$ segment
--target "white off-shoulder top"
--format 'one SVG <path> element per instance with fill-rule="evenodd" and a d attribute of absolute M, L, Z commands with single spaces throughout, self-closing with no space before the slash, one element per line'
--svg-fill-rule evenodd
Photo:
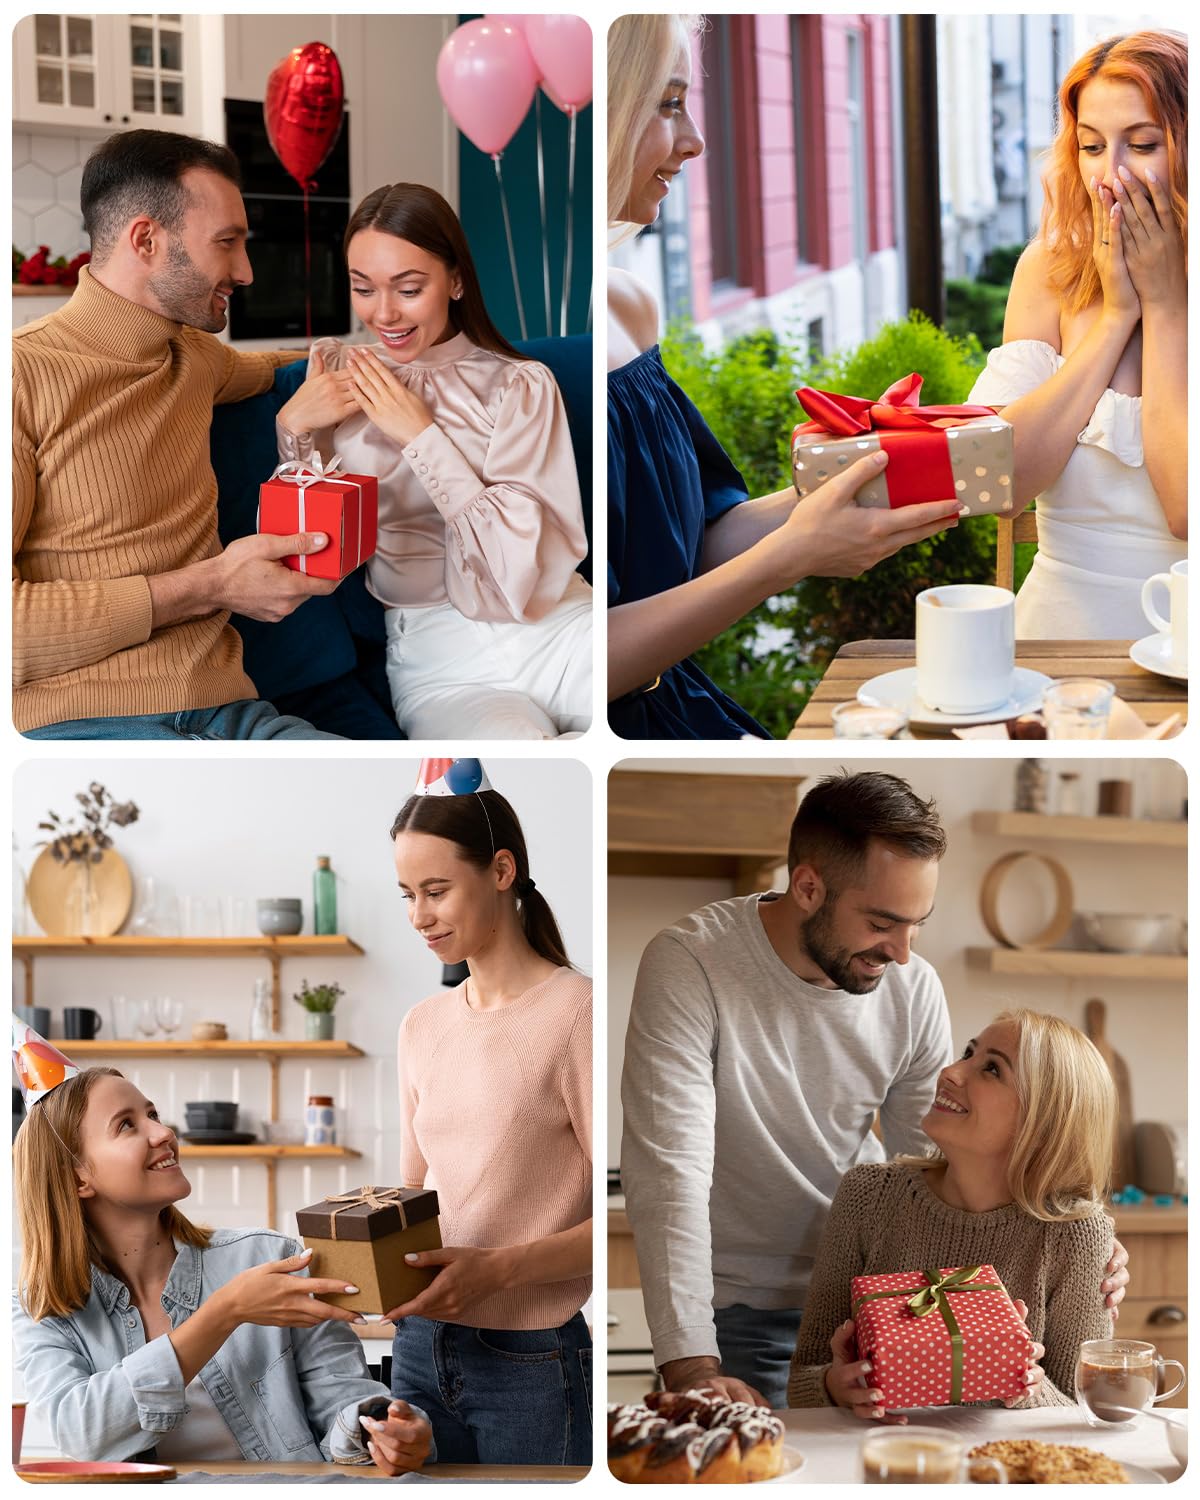
<path fill-rule="evenodd" d="M 539 620 L 558 603 L 587 547 L 577 475 L 565 411 L 554 377 L 543 364 L 483 350 L 460 333 L 407 362 L 396 361 L 381 343 L 371 348 L 432 409 L 433 423 L 402 448 L 375 427 L 364 413 L 355 414 L 330 431 L 295 436 L 277 427 L 280 459 L 309 457 L 315 447 L 327 461 L 336 451 L 346 472 L 376 475 L 379 483 L 379 548 L 367 565 L 368 590 L 387 608 L 413 608 L 449 603 L 468 618 L 495 622 Z M 348 345 L 325 337 L 313 343 L 323 353 L 326 369 L 343 368 Z"/>
<path fill-rule="evenodd" d="M 1108 389 L 1103 393 L 1061 474 L 1037 499 L 1038 554 L 1032 570 L 1017 596 L 1016 633 L 1026 639 L 1137 639 L 1151 632 L 1140 602 L 1143 581 L 1186 556 L 1186 545 L 1172 537 L 1143 460 L 1142 398 Z M 969 399 L 1001 407 L 1016 401 L 1056 375 L 1065 358 L 1043 340 L 1013 340 L 991 351 Z"/>

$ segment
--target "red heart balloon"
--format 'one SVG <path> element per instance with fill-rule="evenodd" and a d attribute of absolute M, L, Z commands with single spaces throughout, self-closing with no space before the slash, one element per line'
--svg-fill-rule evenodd
<path fill-rule="evenodd" d="M 269 139 L 282 164 L 304 189 L 312 186 L 313 176 L 329 155 L 341 129 L 344 112 L 344 90 L 341 68 L 335 53 L 325 44 L 313 42 L 292 50 L 270 73 L 264 105 L 264 116 Z"/>

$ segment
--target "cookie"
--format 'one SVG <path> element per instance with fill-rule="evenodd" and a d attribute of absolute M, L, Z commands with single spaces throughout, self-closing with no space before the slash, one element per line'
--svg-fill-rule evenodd
<path fill-rule="evenodd" d="M 1045 1444 L 1040 1446 L 1045 1450 L 1032 1456 L 1028 1464 L 1031 1481 L 1038 1484 L 1060 1483 L 1091 1484 L 1129 1484 L 1128 1476 L 1122 1465 L 1096 1450 L 1078 1446 Z"/>
<path fill-rule="evenodd" d="M 1014 1439 L 987 1442 L 970 1450 L 969 1458 L 992 1458 L 1003 1464 L 1008 1476 L 1008 1483 L 1031 1483 L 1030 1464 L 1035 1454 L 1051 1446 L 1033 1440 Z M 980 1470 L 979 1480 L 987 1483 L 987 1470 Z"/>

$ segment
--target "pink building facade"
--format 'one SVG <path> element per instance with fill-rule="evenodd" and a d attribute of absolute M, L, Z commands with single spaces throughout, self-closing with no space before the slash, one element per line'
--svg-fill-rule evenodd
<path fill-rule="evenodd" d="M 686 233 L 688 287 L 685 311 L 712 343 L 755 327 L 772 327 L 783 336 L 828 351 L 857 343 L 888 319 L 902 315 L 903 281 L 898 225 L 895 131 L 894 20 L 886 16 L 830 15 L 713 15 L 695 46 L 691 98 L 694 114 L 706 137 L 706 152 L 685 169 L 686 219 L 658 237 L 662 255 Z M 615 257 L 640 274 L 653 276 L 654 235 Z M 671 311 L 685 312 L 677 293 Z M 679 268 L 668 280 L 679 285 Z"/>

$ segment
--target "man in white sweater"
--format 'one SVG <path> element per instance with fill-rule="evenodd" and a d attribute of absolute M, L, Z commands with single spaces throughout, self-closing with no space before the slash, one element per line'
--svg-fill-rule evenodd
<path fill-rule="evenodd" d="M 781 1407 L 809 1278 L 834 1192 L 850 1166 L 927 1146 L 919 1125 L 933 1098 L 938 1071 L 954 1057 L 945 997 L 935 970 L 911 951 L 913 939 L 933 911 L 939 864 L 947 842 L 935 808 L 894 775 L 864 772 L 825 777 L 806 796 L 790 829 L 787 890 L 715 902 L 655 936 L 643 954 L 624 1049 L 622 1176 L 656 1362 L 669 1389 L 709 1386 L 732 1398 Z M 1125 1254 L 1118 1246 L 1105 1286 L 1112 1306 L 1124 1295 Z M 871 1129 L 877 1113 L 883 1141 Z"/>

